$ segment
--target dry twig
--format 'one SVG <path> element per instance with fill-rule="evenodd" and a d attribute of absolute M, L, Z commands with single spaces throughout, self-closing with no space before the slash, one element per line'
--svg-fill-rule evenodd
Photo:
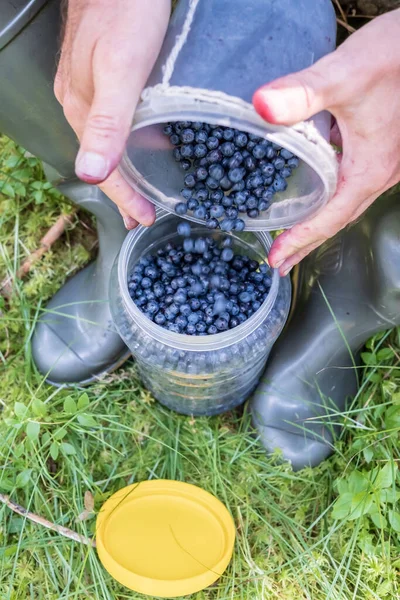
<path fill-rule="evenodd" d="M 4 504 L 14 512 L 27 519 L 49 529 L 54 531 L 63 536 L 83 544 L 96 547 L 96 543 L 94 539 L 91 539 L 79 534 L 76 532 L 63 526 L 61 526 L 51 522 L 44 518 L 29 511 L 13 501 L 6 495 L 0 493 L 0 502 Z"/>
<path fill-rule="evenodd" d="M 28 274 L 33 264 L 42 257 L 61 236 L 64 232 L 67 225 L 72 223 L 75 212 L 68 214 L 62 214 L 47 232 L 40 241 L 40 247 L 30 254 L 17 271 L 16 278 L 20 279 Z M 0 293 L 7 298 L 11 296 L 13 279 L 11 276 L 2 281 L 0 284 Z"/>

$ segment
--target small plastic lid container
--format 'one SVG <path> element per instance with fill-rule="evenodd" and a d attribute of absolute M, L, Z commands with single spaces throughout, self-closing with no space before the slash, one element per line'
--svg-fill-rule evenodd
<path fill-rule="evenodd" d="M 134 591 L 154 597 L 169 598 L 184 596 L 195 593 L 213 584 L 223 573 L 231 560 L 235 538 L 235 528 L 233 520 L 226 507 L 213 495 L 194 485 L 170 480 L 152 480 L 133 484 L 116 492 L 103 506 L 98 516 L 96 526 L 96 544 L 100 560 L 108 572 L 119 582 Z"/>
<path fill-rule="evenodd" d="M 327 113 L 320 113 L 309 122 L 304 122 L 292 127 L 275 126 L 264 121 L 255 111 L 251 103 L 253 93 L 261 85 L 277 78 L 303 69 L 334 49 L 336 29 L 335 15 L 330 0 L 282 0 L 278 3 L 273 0 L 250 0 L 244 4 L 242 0 L 180 0 L 171 20 L 162 49 L 136 112 L 132 129 L 120 167 L 122 173 L 131 186 L 156 205 L 171 212 L 182 199 L 180 193 L 184 185 L 184 172 L 174 158 L 171 143 L 162 130 L 168 122 L 179 121 L 203 122 L 229 127 L 265 138 L 288 150 L 301 159 L 299 166 L 287 180 L 288 189 L 274 195 L 271 205 L 256 219 L 245 217 L 246 229 L 256 231 L 287 228 L 312 216 L 333 196 L 337 183 L 337 162 L 335 153 L 328 142 L 331 116 Z M 188 212 L 184 217 L 201 223 Z"/>

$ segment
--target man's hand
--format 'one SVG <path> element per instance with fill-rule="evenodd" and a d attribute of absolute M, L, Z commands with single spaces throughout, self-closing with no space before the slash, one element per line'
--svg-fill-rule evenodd
<path fill-rule="evenodd" d="M 64 37 L 59 65 L 55 81 L 55 93 L 64 110 L 64 114 L 80 140 L 80 148 L 76 161 L 76 174 L 83 180 L 92 184 L 100 184 L 101 189 L 117 204 L 127 226 L 130 230 L 139 223 L 148 226 L 154 222 L 155 214 L 153 205 L 136 193 L 120 175 L 117 168 L 127 139 L 138 100 L 161 47 L 170 15 L 170 0 L 69 0 Z"/>
<path fill-rule="evenodd" d="M 400 9 L 377 18 L 354 34 L 333 53 L 323 58 L 310 68 L 275 81 L 259 89 L 253 99 L 255 108 L 263 118 L 272 123 L 290 125 L 309 118 L 323 110 L 329 110 L 337 120 L 332 132 L 332 141 L 343 148 L 340 165 L 338 186 L 335 196 L 316 216 L 296 226 L 277 237 L 270 252 L 270 263 L 284 275 L 296 264 L 313 250 L 361 215 L 373 201 L 389 188 L 400 181 Z"/>

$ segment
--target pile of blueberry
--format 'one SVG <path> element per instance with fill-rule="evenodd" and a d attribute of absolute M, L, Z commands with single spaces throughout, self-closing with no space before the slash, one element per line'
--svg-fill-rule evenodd
<path fill-rule="evenodd" d="M 270 206 L 274 194 L 287 188 L 287 180 L 299 163 L 299 159 L 287 150 L 265 139 L 235 129 L 198 122 L 181 121 L 167 124 L 163 130 L 174 147 L 173 153 L 175 159 L 186 173 L 181 194 L 184 200 L 176 205 L 176 213 L 182 216 L 191 210 L 194 217 L 205 221 L 206 226 L 211 229 L 220 228 L 224 231 L 241 231 L 246 227 L 241 214 L 255 219 Z"/>
<path fill-rule="evenodd" d="M 271 284 L 270 270 L 266 264 L 234 253 L 231 238 L 227 236 L 220 245 L 213 239 L 199 237 L 195 239 L 191 236 L 190 224 L 182 222 L 178 226 L 178 234 L 185 237 L 181 246 L 168 243 L 155 254 L 142 257 L 128 278 L 128 287 L 131 298 L 144 314 L 155 323 L 173 332 L 190 335 L 208 335 L 226 331 L 235 327 L 244 322 L 261 307 L 268 294 Z"/>

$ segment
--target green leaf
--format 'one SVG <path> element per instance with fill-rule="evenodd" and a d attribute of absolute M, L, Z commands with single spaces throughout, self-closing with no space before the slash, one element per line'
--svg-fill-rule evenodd
<path fill-rule="evenodd" d="M 396 511 L 390 510 L 389 509 L 388 515 L 390 524 L 394 530 L 398 533 L 400 533 L 400 513 Z"/>
<path fill-rule="evenodd" d="M 28 410 L 25 404 L 19 402 L 15 402 L 14 407 L 14 412 L 16 416 L 20 419 L 21 419 L 25 418 L 27 414 L 27 410 Z"/>
<path fill-rule="evenodd" d="M 339 495 L 342 495 L 349 491 L 348 482 L 346 479 L 340 479 L 336 481 L 336 484 Z"/>
<path fill-rule="evenodd" d="M 29 421 L 26 427 L 26 434 L 29 439 L 34 442 L 37 441 L 40 431 L 40 425 L 39 423 L 34 421 Z"/>
<path fill-rule="evenodd" d="M 394 357 L 394 353 L 392 349 L 388 348 L 383 348 L 377 352 L 377 358 L 378 362 L 389 360 L 393 358 Z"/>
<path fill-rule="evenodd" d="M 88 407 L 90 403 L 90 401 L 87 393 L 84 393 L 79 397 L 78 402 L 78 409 L 81 410 L 82 410 Z"/>
<path fill-rule="evenodd" d="M 349 491 L 355 494 L 367 491 L 370 487 L 370 482 L 368 478 L 364 474 L 357 470 L 354 470 L 351 474 L 348 480 L 349 485 L 348 486 Z"/>
<path fill-rule="evenodd" d="M 377 361 L 377 359 L 375 353 L 365 352 L 361 353 L 361 355 L 363 362 L 367 365 L 376 365 Z"/>
<path fill-rule="evenodd" d="M 56 461 L 59 455 L 59 446 L 57 442 L 53 442 L 50 447 L 50 455 L 53 460 Z"/>
<path fill-rule="evenodd" d="M 76 453 L 75 447 L 70 444 L 65 442 L 62 442 L 60 446 L 62 451 L 65 455 L 75 455 Z"/>
<path fill-rule="evenodd" d="M 2 186 L 1 184 L 0 192 L 5 195 L 12 198 L 15 198 L 15 191 L 13 187 L 10 183 L 6 182 L 3 182 Z"/>
<path fill-rule="evenodd" d="M 351 505 L 351 511 L 348 517 L 349 520 L 354 520 L 359 518 L 368 512 L 372 504 L 373 500 L 371 494 L 367 494 L 363 491 L 353 495 Z"/>
<path fill-rule="evenodd" d="M 400 491 L 398 491 L 391 486 L 392 487 L 380 490 L 379 497 L 381 504 L 385 505 L 388 504 L 395 504 L 399 501 L 400 497 Z"/>
<path fill-rule="evenodd" d="M 363 449 L 363 453 L 365 461 L 368 463 L 370 463 L 373 457 L 374 453 L 373 449 L 371 447 L 367 447 Z"/>
<path fill-rule="evenodd" d="M 382 379 L 382 375 L 381 374 L 377 372 L 372 372 L 368 377 L 368 381 L 372 383 L 381 383 Z"/>
<path fill-rule="evenodd" d="M 21 471 L 18 475 L 16 479 L 16 487 L 19 488 L 23 488 L 27 486 L 27 485 L 30 481 L 31 477 L 32 469 L 28 469 Z"/>
<path fill-rule="evenodd" d="M 46 415 L 47 413 L 47 407 L 45 403 L 39 399 L 35 398 L 32 403 L 32 411 L 34 415 L 38 417 L 42 417 Z"/>
<path fill-rule="evenodd" d="M 397 464 L 389 462 L 381 469 L 379 469 L 375 478 L 373 481 L 374 488 L 377 489 L 387 488 L 391 486 L 393 482 L 393 477 L 397 469 Z"/>
<path fill-rule="evenodd" d="M 79 423 L 83 426 L 88 427 L 96 427 L 99 425 L 98 424 L 92 415 L 86 414 L 81 414 L 83 415 L 78 415 L 77 419 Z"/>
<path fill-rule="evenodd" d="M 36 190 L 42 190 L 43 186 L 43 182 L 39 181 L 35 181 L 31 183 L 31 188 L 35 189 Z"/>
<path fill-rule="evenodd" d="M 64 428 L 60 428 L 55 432 L 53 437 L 54 437 L 55 440 L 62 440 L 67 434 L 67 430 Z"/>
<path fill-rule="evenodd" d="M 346 493 L 338 497 L 336 501 L 332 511 L 332 515 L 333 519 L 342 519 L 346 518 L 349 514 L 351 510 L 352 501 L 353 495 L 352 493 Z"/>
<path fill-rule="evenodd" d="M 371 519 L 376 527 L 380 528 L 378 529 L 383 529 L 387 527 L 387 521 L 379 507 L 376 505 L 375 501 L 373 501 L 370 507 L 368 512 Z"/>
<path fill-rule="evenodd" d="M 13 177 L 25 183 L 29 183 L 29 182 L 32 177 L 32 173 L 31 169 L 27 168 L 21 168 L 23 169 L 18 169 L 14 171 L 13 172 Z"/>
<path fill-rule="evenodd" d="M 385 428 L 389 430 L 396 429 L 400 428 L 400 405 L 391 405 L 387 410 L 385 416 Z"/>
<path fill-rule="evenodd" d="M 43 445 L 47 444 L 50 440 L 51 437 L 49 432 L 47 431 L 45 431 L 42 436 L 41 439 Z"/>
<path fill-rule="evenodd" d="M 36 203 L 39 204 L 43 203 L 45 196 L 42 190 L 38 190 L 32 193 Z"/>
<path fill-rule="evenodd" d="M 71 396 L 68 396 L 64 401 L 64 412 L 68 414 L 75 414 L 77 411 L 77 407 L 76 403 Z"/>

